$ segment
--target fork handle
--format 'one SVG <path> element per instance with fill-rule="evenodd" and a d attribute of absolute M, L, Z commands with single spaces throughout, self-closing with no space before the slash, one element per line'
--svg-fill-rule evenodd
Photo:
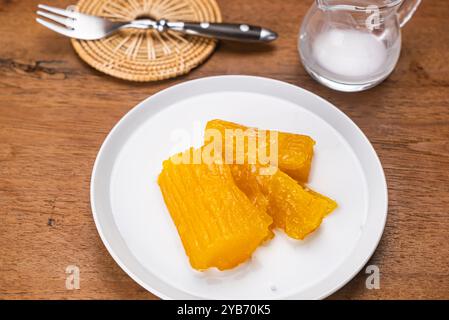
<path fill-rule="evenodd" d="M 211 23 L 205 22 L 201 23 L 193 22 L 165 22 L 167 28 L 173 30 L 188 34 L 196 35 L 220 39 L 239 41 L 257 41 L 268 42 L 276 39 L 277 35 L 275 32 L 261 27 L 244 24 L 220 23 Z M 164 21 L 159 21 L 159 24 L 164 24 Z"/>

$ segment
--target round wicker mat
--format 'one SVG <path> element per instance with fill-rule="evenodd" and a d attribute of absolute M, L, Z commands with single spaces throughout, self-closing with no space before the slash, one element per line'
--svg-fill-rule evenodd
<path fill-rule="evenodd" d="M 155 81 L 175 77 L 186 73 L 203 62 L 213 51 L 216 45 L 216 40 L 185 35 L 171 31 L 160 33 L 153 30 L 126 29 L 101 40 L 89 41 L 71 39 L 72 44 L 75 50 L 82 59 L 97 70 L 118 78 L 134 81 Z M 221 22 L 221 14 L 218 6 L 214 0 L 80 0 L 74 9 L 84 13 L 104 17 L 109 19 L 126 21 L 141 17 L 149 16 L 155 19 L 163 18 L 168 20 Z"/>

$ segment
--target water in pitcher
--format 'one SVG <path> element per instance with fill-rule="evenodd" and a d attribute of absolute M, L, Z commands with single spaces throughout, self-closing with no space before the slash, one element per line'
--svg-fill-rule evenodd
<path fill-rule="evenodd" d="M 340 91 L 359 91 L 370 88 L 384 80 L 393 70 L 399 58 L 401 47 L 401 36 L 400 27 L 406 23 L 418 5 L 421 0 L 392 0 L 388 1 L 362 0 L 317 0 L 307 14 L 301 27 L 299 42 L 299 49 L 302 61 L 309 74 L 324 85 Z"/>

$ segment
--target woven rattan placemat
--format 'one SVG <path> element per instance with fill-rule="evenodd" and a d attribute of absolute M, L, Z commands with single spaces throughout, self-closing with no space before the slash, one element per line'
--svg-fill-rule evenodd
<path fill-rule="evenodd" d="M 75 50 L 82 59 L 97 70 L 118 78 L 134 81 L 155 81 L 175 77 L 186 73 L 206 60 L 213 51 L 216 45 L 216 40 L 185 35 L 171 31 L 162 33 L 152 30 L 127 29 L 100 40 L 88 41 L 72 39 L 72 44 Z M 221 22 L 221 15 L 220 10 L 215 0 L 80 0 L 74 9 L 81 12 L 117 20 L 130 20 L 140 17 L 150 16 L 156 19 L 164 18 L 168 20 Z"/>

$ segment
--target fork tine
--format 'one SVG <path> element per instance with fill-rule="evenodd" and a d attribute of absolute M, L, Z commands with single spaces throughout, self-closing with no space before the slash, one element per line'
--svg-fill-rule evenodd
<path fill-rule="evenodd" d="M 64 25 L 68 27 L 69 28 L 73 28 L 73 20 L 72 20 L 69 18 L 62 17 L 57 15 L 41 11 L 37 10 L 39 11 L 35 12 L 39 15 L 54 21 L 62 25 Z"/>
<path fill-rule="evenodd" d="M 38 8 L 43 9 L 50 12 L 63 16 L 72 18 L 76 18 L 76 13 L 68 10 L 65 10 L 49 6 L 41 4 L 38 4 Z"/>
<path fill-rule="evenodd" d="M 49 29 L 61 34 L 66 35 L 64 36 L 72 37 L 74 31 L 58 25 L 51 23 L 39 18 L 36 18 L 36 21 Z"/>

